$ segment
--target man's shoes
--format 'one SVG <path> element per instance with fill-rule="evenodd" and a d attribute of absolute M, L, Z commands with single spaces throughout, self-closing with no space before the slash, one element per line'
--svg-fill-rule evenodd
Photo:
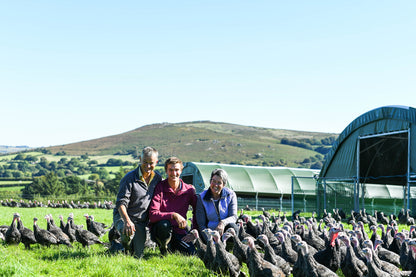
<path fill-rule="evenodd" d="M 124 251 L 124 248 L 120 242 L 116 240 L 112 241 L 111 240 L 111 245 L 109 249 L 109 253 L 113 254 Z"/>

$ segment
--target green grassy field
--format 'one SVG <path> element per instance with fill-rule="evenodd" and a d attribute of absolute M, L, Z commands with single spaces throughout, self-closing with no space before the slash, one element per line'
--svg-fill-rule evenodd
<path fill-rule="evenodd" d="M 0 245 L 0 276 L 77 276 L 198 276 L 219 276 L 206 269 L 201 260 L 195 256 L 190 257 L 177 254 L 171 254 L 162 258 L 158 249 L 145 249 L 144 257 L 139 260 L 123 254 L 110 255 L 107 251 L 107 247 L 102 245 L 93 245 L 89 248 L 84 248 L 76 242 L 73 248 L 69 248 L 63 245 L 48 248 L 34 244 L 30 250 L 25 250 L 23 245 L 6 245 L 3 241 Z M 10 225 L 14 211 L 19 213 L 25 226 L 32 229 L 33 217 L 39 217 L 38 225 L 42 228 L 46 229 L 46 221 L 43 216 L 51 213 L 59 225 L 59 215 L 63 215 L 65 219 L 70 212 L 74 213 L 75 224 L 85 224 L 84 213 L 94 215 L 96 221 L 103 222 L 111 226 L 112 220 L 112 210 L 96 209 L 30 208 L 13 208 L 0 206 L 0 225 L 6 224 Z M 262 212 L 248 211 L 247 213 L 255 218 Z M 107 234 L 102 237 L 103 242 L 108 243 L 108 238 Z M 408 226 L 400 225 L 399 230 L 405 229 L 409 230 Z M 242 269 L 248 275 L 248 270 L 245 264 Z M 346 229 L 353 228 L 348 224 L 344 224 Z M 304 214 L 305 218 L 312 215 Z M 338 275 L 343 276 L 339 269 Z"/>
<path fill-rule="evenodd" d="M 0 192 L 5 191 L 3 192 L 10 191 L 19 191 L 19 192 L 25 187 L 23 186 L 15 186 L 11 187 L 0 187 Z"/>
<path fill-rule="evenodd" d="M 158 249 L 146 249 L 143 259 L 138 260 L 132 257 L 123 254 L 111 255 L 107 253 L 107 247 L 102 245 L 94 245 L 87 249 L 82 248 L 81 244 L 75 243 L 72 249 L 62 245 L 58 247 L 54 246 L 47 248 L 36 244 L 29 250 L 25 250 L 23 245 L 13 246 L 2 243 L 0 247 L 0 276 L 82 276 L 199 276 L 214 276 L 196 256 L 191 257 L 175 254 L 162 258 Z M 84 213 L 93 214 L 96 221 L 103 222 L 111 226 L 112 220 L 112 210 L 96 209 L 67 209 L 45 208 L 20 208 L 0 207 L 0 225 L 6 224 L 10 225 L 14 212 L 19 212 L 23 222 L 26 227 L 33 229 L 33 217 L 39 217 L 38 226 L 46 229 L 46 220 L 43 219 L 45 215 L 50 213 L 59 225 L 59 215 L 62 214 L 66 218 L 70 212 L 74 212 L 74 220 L 76 224 L 85 224 Z M 102 237 L 102 241 L 109 243 L 107 234 Z"/>

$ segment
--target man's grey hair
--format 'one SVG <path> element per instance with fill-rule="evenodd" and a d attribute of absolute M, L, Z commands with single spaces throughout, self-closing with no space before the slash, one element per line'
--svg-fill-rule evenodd
<path fill-rule="evenodd" d="M 158 152 L 155 148 L 148 146 L 149 147 L 145 147 L 142 151 L 141 156 L 141 160 L 142 162 L 145 157 L 152 157 L 154 154 L 158 160 Z"/>
<path fill-rule="evenodd" d="M 217 175 L 218 176 L 220 177 L 225 187 L 226 183 L 227 185 L 228 179 L 228 175 L 226 171 L 222 169 L 218 168 L 212 171 L 210 181 L 212 180 L 213 176 Z"/>

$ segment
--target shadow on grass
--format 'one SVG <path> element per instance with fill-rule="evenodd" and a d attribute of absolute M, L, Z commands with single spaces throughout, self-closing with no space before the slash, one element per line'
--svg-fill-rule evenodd
<path fill-rule="evenodd" d="M 83 259 L 93 257 L 104 257 L 119 256 L 134 257 L 129 253 L 124 253 L 124 251 L 119 251 L 115 253 L 111 253 L 108 248 L 96 249 L 86 248 L 76 245 L 72 248 L 63 248 L 61 245 L 59 248 L 53 246 L 49 248 L 37 245 L 40 250 L 44 249 L 48 249 L 53 250 L 41 254 L 40 259 L 48 261 L 52 261 L 70 259 Z M 142 258 L 144 260 L 149 260 L 155 258 L 160 258 L 161 256 L 160 252 L 157 250 L 148 249 L 147 251 L 146 249 Z"/>

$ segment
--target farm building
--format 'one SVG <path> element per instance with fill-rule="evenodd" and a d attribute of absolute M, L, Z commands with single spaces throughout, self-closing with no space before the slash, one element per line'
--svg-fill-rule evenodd
<path fill-rule="evenodd" d="M 320 191 L 316 195 L 323 195 L 318 201 L 319 210 L 335 208 L 346 205 L 342 208 L 358 210 L 364 208 L 371 210 L 377 209 L 394 212 L 403 207 L 415 209 L 410 200 L 416 193 L 412 187 L 416 181 L 416 109 L 405 106 L 387 106 L 374 109 L 360 116 L 351 122 L 338 137 L 327 156 L 319 176 L 318 187 Z"/>
<path fill-rule="evenodd" d="M 259 207 L 291 210 L 292 190 L 296 197 L 301 196 L 302 206 L 304 197 L 310 197 L 315 199 L 316 183 L 316 178 L 319 174 L 319 170 L 304 169 L 298 168 L 247 166 L 211 163 L 202 163 L 186 162 L 181 177 L 186 183 L 193 184 L 198 194 L 209 187 L 209 183 L 212 170 L 218 168 L 222 168 L 228 173 L 229 177 L 227 186 L 233 189 L 237 195 L 240 209 L 247 206 L 258 209 Z"/>

